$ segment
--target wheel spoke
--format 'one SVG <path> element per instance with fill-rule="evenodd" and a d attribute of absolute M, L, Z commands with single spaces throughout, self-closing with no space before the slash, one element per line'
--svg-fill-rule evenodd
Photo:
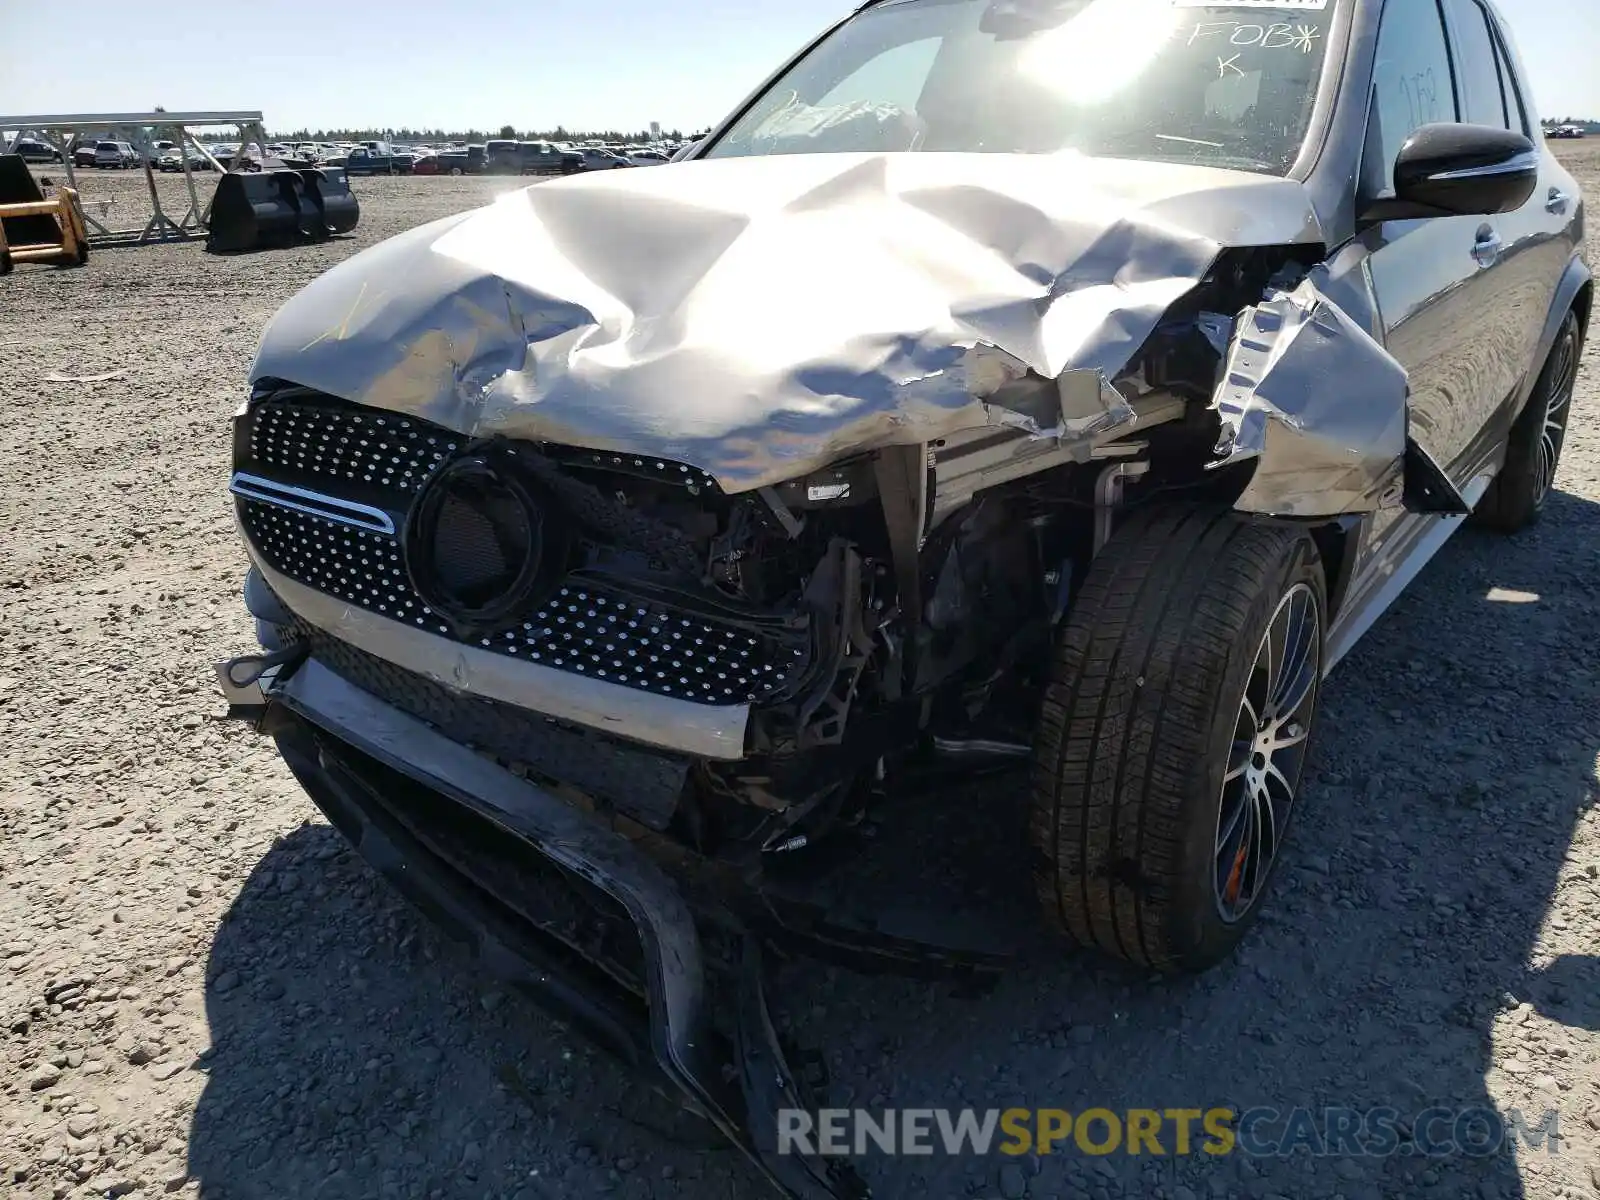
<path fill-rule="evenodd" d="M 1255 707 L 1247 694 L 1241 703 L 1240 713 L 1235 728 L 1235 741 L 1252 739 L 1260 725 L 1260 718 Z"/>
<path fill-rule="evenodd" d="M 1267 791 L 1265 783 L 1275 779 L 1281 787 L 1286 801 L 1292 802 L 1294 795 L 1294 788 L 1280 766 L 1274 758 L 1269 757 L 1265 770 L 1266 781 L 1264 781 L 1263 792 Z"/>
<path fill-rule="evenodd" d="M 1271 796 L 1269 789 L 1264 782 L 1259 792 L 1260 814 L 1258 823 L 1261 829 L 1260 840 L 1262 852 L 1257 864 L 1257 875 L 1264 878 L 1275 856 L 1278 844 L 1279 812 Z"/>
<path fill-rule="evenodd" d="M 1246 788 L 1241 795 L 1237 810 L 1237 817 L 1223 852 L 1218 857 L 1219 877 L 1217 882 L 1219 897 L 1232 913 L 1238 903 L 1249 858 L 1249 849 L 1254 837 L 1252 828 L 1255 817 L 1255 808 L 1250 791 Z"/>
<path fill-rule="evenodd" d="M 1314 689 L 1316 681 L 1316 667 L 1307 657 L 1302 663 L 1296 675 L 1289 683 L 1282 701 L 1276 708 L 1275 719 L 1277 725 L 1281 726 L 1291 721 L 1308 701 Z"/>
<path fill-rule="evenodd" d="M 1272 719 L 1280 722 L 1295 714 L 1308 697 L 1315 682 L 1315 666 L 1312 660 L 1315 641 L 1314 624 L 1302 610 L 1292 625 L 1294 635 L 1285 667 L 1280 676 L 1269 714 Z"/>
<path fill-rule="evenodd" d="M 1219 857 L 1230 844 L 1249 806 L 1249 786 L 1239 788 L 1239 798 L 1233 807 L 1224 826 L 1219 829 L 1215 850 Z"/>
<path fill-rule="evenodd" d="M 1268 841 L 1270 834 L 1269 826 L 1272 819 L 1270 802 L 1264 788 L 1254 790 L 1251 796 L 1252 812 L 1243 877 L 1248 886 L 1241 889 L 1240 899 L 1245 901 L 1245 908 L 1252 901 L 1265 874 L 1265 861 L 1269 852 Z"/>
<path fill-rule="evenodd" d="M 1254 746 L 1253 737 L 1241 739 L 1237 737 L 1231 745 L 1229 759 L 1224 778 L 1225 784 L 1241 777 L 1249 765 Z"/>
<path fill-rule="evenodd" d="M 1271 715 L 1272 702 L 1277 692 L 1278 683 L 1282 675 L 1291 623 L 1289 610 L 1293 602 L 1287 606 L 1282 606 L 1270 622 L 1263 645 L 1266 671 L 1267 697 L 1264 707 L 1266 715 Z"/>

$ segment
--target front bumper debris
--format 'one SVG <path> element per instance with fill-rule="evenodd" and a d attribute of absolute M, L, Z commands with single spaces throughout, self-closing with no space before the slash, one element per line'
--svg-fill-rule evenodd
<path fill-rule="evenodd" d="M 730 914 L 719 913 L 709 935 L 726 970 L 714 973 L 703 926 L 675 882 L 644 852 L 597 820 L 346 681 L 302 650 L 289 649 L 221 664 L 217 670 L 234 716 L 250 719 L 275 738 L 283 757 L 319 808 L 372 866 L 454 938 L 468 945 L 482 964 L 710 1121 L 741 1149 L 783 1194 L 803 1200 L 860 1200 L 868 1190 L 843 1160 L 777 1152 L 778 1112 L 785 1108 L 813 1108 L 786 1061 L 763 995 L 759 937 Z M 576 935 L 553 932 L 526 881 L 544 871 L 588 898 L 586 913 L 572 928 L 610 925 L 588 953 Z M 724 979 L 734 992 L 727 1005 L 713 1005 L 710 993 Z M 731 1013 L 732 1030 L 718 1029 L 713 1015 Z"/>

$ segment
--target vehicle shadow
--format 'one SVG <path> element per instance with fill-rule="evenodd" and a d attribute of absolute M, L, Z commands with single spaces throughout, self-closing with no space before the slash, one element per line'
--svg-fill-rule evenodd
<path fill-rule="evenodd" d="M 207 1077 L 189 1138 L 188 1169 L 204 1197 L 546 1197 L 608 1192 L 644 1196 L 683 1179 L 692 1183 L 739 1156 L 694 1119 L 634 1084 L 621 1069 L 482 974 L 470 959 L 395 896 L 327 825 L 307 823 L 280 840 L 254 869 L 216 934 L 207 966 L 206 1004 L 212 1044 L 197 1066 Z"/>
<path fill-rule="evenodd" d="M 1530 1125 L 1552 1107 L 1570 1132 L 1583 1116 L 1562 1094 L 1566 1061 L 1545 1025 L 1600 1029 L 1600 963 L 1550 905 L 1577 820 L 1595 800 L 1600 678 L 1587 642 L 1600 620 L 1600 559 L 1565 548 L 1600 544 L 1600 505 L 1558 493 L 1542 525 L 1510 540 L 1463 530 L 1333 675 L 1303 804 L 1271 905 L 1235 960 L 1198 979 L 1157 980 L 1027 934 L 1019 966 L 981 997 L 945 984 L 861 975 L 799 961 L 784 968 L 781 994 L 792 1037 L 826 1053 L 830 1102 L 876 1108 L 1253 1109 L 1393 1108 L 1404 1119 L 1430 1109 L 1519 1108 Z M 204 1197 L 548 1197 L 591 1194 L 736 1198 L 769 1194 L 739 1155 L 517 998 L 501 993 L 378 881 L 326 825 L 306 825 L 282 839 L 253 870 L 211 946 L 206 1003 L 213 1036 L 187 1160 Z M 1064 1142 L 1052 1156 L 866 1158 L 861 1165 L 877 1196 L 1165 1196 L 1505 1198 L 1526 1195 L 1518 1172 L 1565 1179 L 1549 1147 L 1471 1156 L 1180 1155 L 1166 1134 L 1160 1153 L 1089 1155 Z M 954 792 L 984 828 L 1020 828 L 1023 780 L 1002 775 Z M 998 892 L 1027 886 L 1015 858 L 995 866 Z"/>

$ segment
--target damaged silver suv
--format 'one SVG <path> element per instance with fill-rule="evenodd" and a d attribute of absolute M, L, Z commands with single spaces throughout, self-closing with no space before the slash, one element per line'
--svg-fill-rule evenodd
<path fill-rule="evenodd" d="M 689 1099 L 794 1196 L 847 1195 L 857 1186 L 836 1162 L 774 1152 L 775 1113 L 800 1095 L 763 1000 L 763 952 L 775 946 L 913 970 L 996 964 L 862 913 L 849 881 L 874 877 L 902 833 L 942 828 L 927 763 L 1023 768 L 983 790 L 984 823 L 1017 831 L 1003 876 L 1031 877 L 1045 916 L 1074 940 L 1157 970 L 1201 970 L 1229 953 L 1262 903 L 1299 795 L 1323 679 L 1464 519 L 1511 533 L 1537 519 L 1551 489 L 1592 295 L 1577 187 L 1536 138 L 1535 104 L 1504 25 L 1481 0 L 880 0 L 825 32 L 674 166 L 541 183 L 368 249 L 309 285 L 268 326 L 234 430 L 232 489 L 252 563 L 245 592 L 265 649 L 220 668 L 233 709 L 270 733 L 316 803 L 382 872 L 525 989 Z M 935 911 L 948 930 L 970 918 L 971 894 Z"/>

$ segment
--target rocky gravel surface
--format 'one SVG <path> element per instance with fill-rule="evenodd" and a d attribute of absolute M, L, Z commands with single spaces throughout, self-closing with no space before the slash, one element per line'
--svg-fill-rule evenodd
<path fill-rule="evenodd" d="M 342 847 L 262 739 L 222 716 L 210 665 L 253 644 L 238 589 L 245 569 L 225 490 L 228 426 L 262 322 L 300 286 L 356 249 L 504 189 L 492 179 L 358 180 L 364 214 L 356 238 L 316 248 L 212 259 L 195 244 L 99 251 L 82 271 L 24 267 L 0 283 L 0 908 L 0 1195 L 30 1200 L 91 1195 L 258 1197 L 756 1197 L 767 1193 L 739 1155 L 473 969 Z M 881 1197 L 1502 1199 L 1600 1196 L 1600 654 L 1600 377 L 1588 355 L 1556 494 L 1543 524 L 1511 540 L 1463 531 L 1333 676 L 1307 794 L 1275 901 L 1237 960 L 1198 980 L 1158 982 L 1059 947 L 1033 942 L 1020 967 L 987 993 L 804 966 L 789 967 L 783 990 L 797 1039 L 826 1049 L 834 1101 L 875 1106 L 1360 1107 L 1558 1110 L 1559 1142 L 1483 1156 L 1152 1156 L 866 1160 L 862 1170 Z M 136 214 L 142 179 L 85 173 L 91 211 Z M 1600 142 L 1562 147 L 1600 196 Z M 988 779 L 973 795 L 1002 806 L 1021 784 Z"/>

